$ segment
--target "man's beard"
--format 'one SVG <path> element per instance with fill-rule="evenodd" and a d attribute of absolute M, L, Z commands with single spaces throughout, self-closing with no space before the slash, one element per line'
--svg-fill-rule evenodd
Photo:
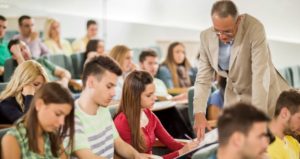
<path fill-rule="evenodd" d="M 291 124 L 289 119 L 287 123 L 287 124 L 283 132 L 284 135 L 297 136 L 298 134 L 294 131 L 291 129 Z"/>

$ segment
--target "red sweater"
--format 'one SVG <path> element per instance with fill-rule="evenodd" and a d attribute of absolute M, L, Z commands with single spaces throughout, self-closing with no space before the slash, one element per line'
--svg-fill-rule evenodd
<path fill-rule="evenodd" d="M 145 153 L 147 153 L 151 154 L 152 152 L 152 147 L 155 142 L 156 137 L 157 138 L 165 145 L 171 150 L 174 152 L 167 154 L 162 157 L 165 159 L 171 159 L 176 157 L 179 155 L 178 150 L 182 148 L 183 146 L 184 145 L 174 140 L 172 136 L 166 131 L 159 120 L 151 110 L 147 109 L 144 110 L 144 111 L 149 120 L 149 121 L 145 128 L 143 127 L 142 129 L 145 137 L 145 143 L 147 147 L 147 149 Z M 123 140 L 129 144 L 131 144 L 131 131 L 126 117 L 124 113 L 123 112 L 119 114 L 118 114 L 114 120 L 115 125 L 118 131 L 120 136 Z"/>

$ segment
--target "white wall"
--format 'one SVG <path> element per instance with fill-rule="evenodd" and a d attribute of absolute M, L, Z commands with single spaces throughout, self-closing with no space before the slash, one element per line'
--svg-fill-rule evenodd
<path fill-rule="evenodd" d="M 107 49 L 109 49 L 116 44 L 125 44 L 131 47 L 144 47 L 156 45 L 161 46 L 164 52 L 166 49 L 166 44 L 173 40 L 183 41 L 188 45 L 189 57 L 191 60 L 195 57 L 198 44 L 200 31 L 211 25 L 210 16 L 210 10 L 211 6 L 214 1 L 210 0 L 108 0 L 0 0 L 0 14 L 10 17 L 17 17 L 23 14 L 28 14 L 42 19 L 46 17 L 53 17 L 61 21 L 63 36 L 68 38 L 84 36 L 85 30 L 85 23 L 88 18 L 99 19 L 101 33 L 99 36 L 105 40 Z M 236 0 L 235 1 L 241 13 L 247 12 L 261 20 L 265 26 L 266 33 L 270 42 L 270 46 L 274 63 L 277 67 L 283 67 L 292 64 L 299 64 L 300 54 L 300 21 L 296 19 L 300 16 L 300 11 L 298 8 L 300 5 L 300 0 L 262 0 L 254 0 L 250 1 Z M 43 27 L 41 22 L 37 28 L 42 29 Z M 9 8 L 4 8 L 2 4 L 7 4 Z M 10 27 L 17 27 L 13 22 Z"/>

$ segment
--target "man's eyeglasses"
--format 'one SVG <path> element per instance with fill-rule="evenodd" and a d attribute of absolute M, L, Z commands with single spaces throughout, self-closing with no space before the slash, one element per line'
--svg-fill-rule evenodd
<path fill-rule="evenodd" d="M 219 31 L 215 30 L 214 32 L 215 32 L 217 36 L 219 36 L 224 35 L 228 37 L 232 37 L 234 35 L 233 32 L 234 31 Z"/>
<path fill-rule="evenodd" d="M 240 19 L 240 17 L 238 17 L 232 29 L 230 30 L 221 31 L 217 30 L 214 28 L 214 31 L 218 37 L 219 36 L 224 35 L 228 37 L 233 37 L 236 30 L 238 26 Z"/>

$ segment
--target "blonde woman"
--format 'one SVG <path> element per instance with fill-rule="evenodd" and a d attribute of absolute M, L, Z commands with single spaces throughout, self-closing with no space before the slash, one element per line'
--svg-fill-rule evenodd
<path fill-rule="evenodd" d="M 66 54 L 68 55 L 73 53 L 73 51 L 71 45 L 68 41 L 61 38 L 60 29 L 60 24 L 57 20 L 53 19 L 49 19 L 46 21 L 45 28 L 45 37 L 44 42 L 46 46 L 47 46 L 51 54 Z"/>
<path fill-rule="evenodd" d="M 123 84 L 126 77 L 130 72 L 136 69 L 136 65 L 134 64 L 132 59 L 133 57 L 133 53 L 127 46 L 123 45 L 117 45 L 111 50 L 109 55 L 115 60 L 117 61 L 121 68 L 123 73 L 118 79 L 116 87 L 116 95 L 114 96 L 114 100 L 120 100 L 121 97 Z"/>
<path fill-rule="evenodd" d="M 16 69 L 5 89 L 1 92 L 0 97 L 1 102 L 0 103 L 0 124 L 12 124 L 24 114 L 29 108 L 30 103 L 32 98 L 35 93 L 42 85 L 48 81 L 48 78 L 46 72 L 38 62 L 32 60 L 28 60 L 19 65 Z"/>

